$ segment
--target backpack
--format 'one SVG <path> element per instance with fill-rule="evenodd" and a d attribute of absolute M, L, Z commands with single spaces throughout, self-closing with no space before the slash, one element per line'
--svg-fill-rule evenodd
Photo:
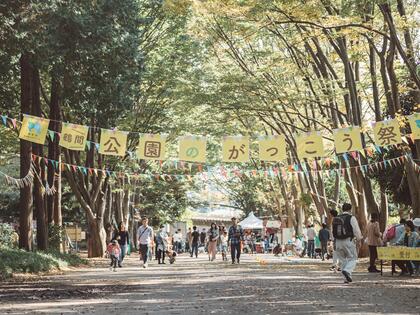
<path fill-rule="evenodd" d="M 343 214 L 336 217 L 334 217 L 332 224 L 333 231 L 333 235 L 335 239 L 343 239 L 352 238 L 354 237 L 352 225 L 351 227 L 351 217 L 353 217 L 349 214 Z"/>
<path fill-rule="evenodd" d="M 389 241 L 395 238 L 396 234 L 396 225 L 392 225 L 394 226 L 389 227 L 387 230 L 385 237 L 386 240 Z"/>

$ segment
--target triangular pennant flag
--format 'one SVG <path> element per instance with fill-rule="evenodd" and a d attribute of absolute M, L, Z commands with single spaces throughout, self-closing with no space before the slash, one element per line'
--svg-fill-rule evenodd
<path fill-rule="evenodd" d="M 5 115 L 1 115 L 2 120 L 4 125 L 7 126 L 7 116 Z"/>
<path fill-rule="evenodd" d="M 55 132 L 53 130 L 48 130 L 48 134 L 52 142 L 53 140 L 54 142 Z"/>
<path fill-rule="evenodd" d="M 96 150 L 99 151 L 100 147 L 100 144 L 99 143 L 95 143 Z"/>
<path fill-rule="evenodd" d="M 14 128 L 16 128 L 16 119 L 12 118 L 14 119 L 11 119 L 13 127 Z"/>
<path fill-rule="evenodd" d="M 86 140 L 88 141 L 86 141 L 86 145 L 88 152 L 91 148 L 91 141 Z"/>

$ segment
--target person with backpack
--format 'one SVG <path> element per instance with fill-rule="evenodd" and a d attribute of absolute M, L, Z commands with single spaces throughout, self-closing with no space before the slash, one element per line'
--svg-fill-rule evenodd
<path fill-rule="evenodd" d="M 378 256 L 377 251 L 377 247 L 382 245 L 382 241 L 381 237 L 382 235 L 380 231 L 379 222 L 379 217 L 378 213 L 371 213 L 371 221 L 368 223 L 366 231 L 367 238 L 366 241 L 369 248 L 370 265 L 369 266 L 368 271 L 373 273 L 380 272 L 376 267 L 376 260 Z"/>
<path fill-rule="evenodd" d="M 154 238 L 154 233 L 152 227 L 148 226 L 148 219 L 147 217 L 143 217 L 141 223 L 143 224 L 138 228 L 137 233 L 137 240 L 139 245 L 140 257 L 143 262 L 143 268 L 147 268 L 148 264 L 148 256 L 150 251 L 150 247 L 152 246 Z"/>
<path fill-rule="evenodd" d="M 341 264 L 341 271 L 345 279 L 344 283 L 348 283 L 352 282 L 352 273 L 356 266 L 357 262 L 357 250 L 355 242 L 363 239 L 363 237 L 356 217 L 351 214 L 352 205 L 348 203 L 344 203 L 342 206 L 343 213 L 333 219 L 333 235 L 336 240 L 336 248 L 337 256 Z"/>

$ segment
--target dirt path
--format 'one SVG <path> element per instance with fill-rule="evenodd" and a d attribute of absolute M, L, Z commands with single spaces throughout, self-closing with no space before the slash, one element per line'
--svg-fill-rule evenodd
<path fill-rule="evenodd" d="M 244 255 L 241 265 L 232 265 L 218 261 L 209 264 L 205 256 L 196 259 L 181 255 L 174 265 L 158 265 L 153 261 L 148 269 L 140 269 L 137 256 L 128 258 L 124 267 L 115 272 L 110 272 L 105 266 L 105 260 L 102 266 L 80 269 L 61 275 L 42 277 L 36 281 L 26 282 L 12 282 L 1 283 L 0 298 L 0 314 L 41 314 L 45 313 L 64 314 L 78 313 L 113 314 L 240 314 L 324 313 L 357 314 L 382 313 L 420 314 L 420 278 L 407 278 L 391 277 L 389 273 L 384 276 L 368 274 L 361 270 L 354 275 L 355 282 L 349 285 L 344 284 L 339 274 L 328 271 L 328 263 L 315 262 L 310 260 L 292 260 L 261 255 L 256 256 Z"/>

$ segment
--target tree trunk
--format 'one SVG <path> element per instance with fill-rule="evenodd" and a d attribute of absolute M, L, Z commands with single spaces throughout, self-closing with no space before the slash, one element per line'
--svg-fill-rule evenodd
<path fill-rule="evenodd" d="M 379 223 L 381 232 L 384 232 L 387 225 L 388 213 L 388 200 L 387 195 L 385 189 L 381 187 L 381 201 L 380 208 Z"/>
<path fill-rule="evenodd" d="M 46 250 L 48 247 L 48 229 L 44 197 L 45 195 L 45 168 L 42 161 L 38 159 L 35 168 L 38 175 L 36 176 L 33 190 L 34 198 L 34 209 L 37 220 L 37 231 L 36 235 L 37 239 L 37 249 L 42 250 Z M 40 99 L 40 78 L 38 69 L 33 68 L 33 73 L 32 80 L 33 78 L 32 93 L 32 114 L 41 118 L 42 114 Z M 43 156 L 43 144 L 33 144 L 33 151 L 38 156 Z"/>
<path fill-rule="evenodd" d="M 20 211 L 19 218 L 19 247 L 28 250 L 32 250 L 33 237 L 32 226 L 33 213 L 31 205 L 32 201 L 31 185 L 20 188 L 20 194 L 19 207 Z M 32 68 L 30 64 L 30 60 L 29 55 L 26 53 L 20 57 L 20 68 L 21 76 L 20 80 L 21 90 L 20 98 L 21 106 L 21 114 L 30 114 L 31 106 L 31 99 L 32 95 L 31 91 L 32 81 Z M 26 176 L 30 170 L 31 164 L 32 145 L 30 142 L 20 139 L 20 177 L 22 178 Z"/>

